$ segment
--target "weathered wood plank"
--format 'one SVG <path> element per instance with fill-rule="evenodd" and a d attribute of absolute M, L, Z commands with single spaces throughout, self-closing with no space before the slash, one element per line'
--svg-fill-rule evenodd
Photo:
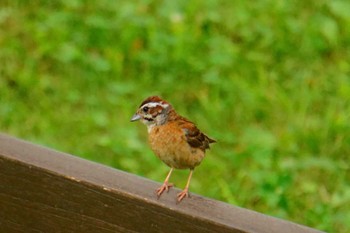
<path fill-rule="evenodd" d="M 192 198 L 186 199 L 179 205 L 175 204 L 175 194 L 178 190 L 174 189 L 157 200 L 153 192 L 160 184 L 150 180 L 88 161 L 63 153 L 55 151 L 4 135 L 0 135 L 0 226 L 1 232 L 147 232 L 252 232 L 271 233 L 275 232 L 294 233 L 315 233 L 320 231 L 237 207 L 231 205 L 192 194 Z"/>

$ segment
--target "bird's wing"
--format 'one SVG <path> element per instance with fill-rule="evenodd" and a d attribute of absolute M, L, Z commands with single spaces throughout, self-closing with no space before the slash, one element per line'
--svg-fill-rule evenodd
<path fill-rule="evenodd" d="M 195 124 L 184 118 L 179 123 L 186 137 L 186 140 L 189 145 L 194 148 L 199 148 L 205 151 L 205 150 L 210 148 L 209 145 L 211 143 L 217 142 L 216 141 L 210 138 L 203 133 L 197 128 Z"/>

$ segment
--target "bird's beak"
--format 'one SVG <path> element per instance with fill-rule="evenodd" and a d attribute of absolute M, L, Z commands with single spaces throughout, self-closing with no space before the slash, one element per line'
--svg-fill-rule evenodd
<path fill-rule="evenodd" d="M 130 121 L 132 121 L 130 122 L 136 121 L 141 119 L 141 116 L 136 113 L 132 116 L 132 117 Z"/>

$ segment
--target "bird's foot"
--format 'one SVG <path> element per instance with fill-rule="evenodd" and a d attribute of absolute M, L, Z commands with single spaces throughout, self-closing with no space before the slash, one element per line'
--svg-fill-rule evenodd
<path fill-rule="evenodd" d="M 178 194 L 177 195 L 177 203 L 179 203 L 186 197 L 190 197 L 188 190 L 188 188 L 186 188 Z"/>
<path fill-rule="evenodd" d="M 169 191 L 169 189 L 174 186 L 173 185 L 172 183 L 164 182 L 162 186 L 157 189 L 156 188 L 156 193 L 158 198 L 159 200 L 159 198 L 162 194 L 164 191 L 170 192 Z"/>

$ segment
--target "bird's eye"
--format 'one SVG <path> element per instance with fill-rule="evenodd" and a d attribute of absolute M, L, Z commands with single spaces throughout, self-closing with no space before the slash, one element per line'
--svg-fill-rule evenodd
<path fill-rule="evenodd" d="M 143 110 L 145 112 L 146 112 L 150 109 L 148 107 L 144 107 Z"/>

